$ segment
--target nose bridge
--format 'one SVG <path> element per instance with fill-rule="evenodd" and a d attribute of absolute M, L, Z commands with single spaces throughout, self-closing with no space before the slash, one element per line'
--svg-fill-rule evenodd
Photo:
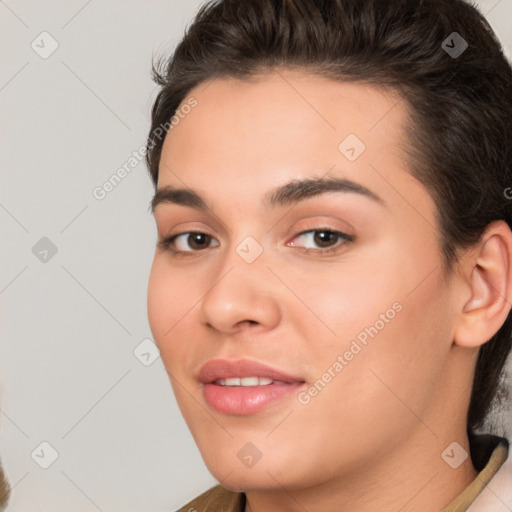
<path fill-rule="evenodd" d="M 213 282 L 201 302 L 201 313 L 204 321 L 219 330 L 230 331 L 243 322 L 248 322 L 264 324 L 268 327 L 274 326 L 279 321 L 280 315 L 279 301 L 273 292 L 274 287 L 269 281 L 274 277 L 265 264 L 267 263 L 263 246 L 251 235 L 244 237 L 239 243 L 235 241 L 223 255 Z"/>
<path fill-rule="evenodd" d="M 266 252 L 264 246 L 263 235 L 254 235 L 248 234 L 247 230 L 237 233 L 231 232 L 231 240 L 227 249 L 220 257 L 218 276 L 219 279 L 233 273 L 237 273 L 237 282 L 241 283 L 246 281 L 247 287 L 258 284 L 262 285 L 269 273 L 267 266 L 268 262 L 268 251 Z"/>

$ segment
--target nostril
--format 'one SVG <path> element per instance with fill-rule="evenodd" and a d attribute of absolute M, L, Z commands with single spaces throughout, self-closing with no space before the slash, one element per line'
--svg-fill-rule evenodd
<path fill-rule="evenodd" d="M 239 324 L 241 326 L 258 325 L 259 322 L 252 320 L 246 320 L 244 321 L 240 321 Z"/>

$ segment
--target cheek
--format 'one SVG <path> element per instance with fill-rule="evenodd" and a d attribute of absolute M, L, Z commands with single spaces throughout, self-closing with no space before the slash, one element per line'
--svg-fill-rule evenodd
<path fill-rule="evenodd" d="M 327 438 L 338 438 L 341 434 L 351 442 L 343 445 L 343 456 L 353 462 L 378 451 L 391 449 L 418 426 L 418 416 L 430 424 L 428 412 L 432 399 L 439 390 L 449 345 L 449 323 L 440 320 L 447 311 L 438 293 L 438 284 L 434 278 L 431 284 L 406 297 L 401 297 L 401 308 L 393 309 L 394 315 L 388 313 L 388 323 L 376 324 L 380 329 L 369 331 L 375 324 L 375 313 L 385 313 L 387 302 L 373 301 L 371 313 L 362 316 L 357 307 L 349 310 L 358 318 L 348 322 L 353 326 L 361 322 L 362 327 L 345 330 L 343 318 L 338 321 L 339 335 L 329 337 L 331 344 L 325 343 L 321 351 L 316 350 L 316 339 L 312 342 L 308 359 L 314 361 L 312 391 L 307 404 L 296 405 L 295 419 L 301 421 L 294 428 L 304 433 L 301 442 L 305 449 L 314 453 L 323 453 L 324 461 L 331 459 L 334 466 L 339 453 L 332 454 L 321 440 Z M 360 342 L 357 333 L 367 333 L 366 344 Z M 336 372 L 335 362 L 339 361 L 338 356 L 342 356 L 342 369 Z M 329 368 L 336 376 L 329 375 Z"/>
<path fill-rule="evenodd" d="M 151 270 L 148 284 L 147 301 L 147 307 L 148 319 L 155 342 L 159 344 L 164 336 L 166 327 L 169 329 L 171 320 L 169 317 L 169 313 L 172 309 L 173 304 L 172 295 L 169 291 L 168 281 L 164 271 L 164 267 L 159 261 L 156 255 Z"/>
<path fill-rule="evenodd" d="M 349 252 L 332 264 L 319 264 L 305 268 L 290 266 L 282 271 L 283 281 L 290 284 L 298 300 L 292 297 L 285 304 L 285 310 L 290 312 L 294 323 L 301 326 L 300 331 L 319 349 L 344 350 L 353 338 L 377 322 L 379 327 L 382 322 L 381 315 L 395 316 L 394 304 L 403 298 L 403 289 L 408 286 L 403 280 L 402 273 L 395 276 L 393 266 L 400 267 L 394 256 L 387 254 L 394 246 L 381 242 L 365 249 Z M 380 262 L 377 266 L 376 259 Z"/>
<path fill-rule="evenodd" d="M 175 343 L 174 341 L 181 332 L 187 320 L 187 315 L 192 309 L 197 300 L 194 296 L 194 287 L 184 286 L 180 279 L 179 274 L 176 270 L 172 270 L 161 255 L 156 255 L 152 266 L 148 284 L 147 305 L 148 319 L 154 340 L 160 351 L 163 362 L 169 371 L 168 364 L 175 360 L 179 347 L 186 347 L 187 343 Z"/>
<path fill-rule="evenodd" d="M 186 361 L 190 356 L 192 344 L 186 338 L 186 334 L 183 330 L 187 320 L 186 313 L 193 307 L 194 301 L 190 305 L 188 298 L 184 296 L 184 289 L 176 283 L 177 277 L 157 254 L 152 266 L 148 286 L 147 300 L 148 320 L 154 340 L 160 352 L 160 356 L 170 380 L 175 397 L 186 420 L 191 416 L 186 413 L 186 396 L 182 397 L 181 389 L 186 377 L 183 373 L 183 369 L 187 368 Z"/>
<path fill-rule="evenodd" d="M 410 240 L 410 247 L 395 239 L 390 242 L 383 242 L 378 251 L 379 257 L 377 266 L 375 254 L 359 252 L 357 258 L 346 258 L 343 265 L 330 267 L 329 271 L 318 273 L 306 281 L 298 275 L 288 277 L 296 284 L 295 292 L 311 308 L 307 312 L 300 303 L 295 306 L 292 321 L 300 325 L 300 331 L 308 341 L 309 357 L 305 358 L 312 375 L 318 379 L 333 366 L 339 355 L 343 357 L 343 367 L 328 393 L 322 392 L 324 399 L 344 403 L 364 417 L 375 414 L 377 410 L 385 416 L 385 411 L 379 411 L 379 404 L 387 404 L 395 399 L 393 392 L 402 394 L 412 403 L 423 407 L 443 369 L 452 338 L 452 314 L 447 283 L 443 279 L 439 258 L 434 244 L 428 247 Z"/>
<path fill-rule="evenodd" d="M 184 384 L 191 379 L 190 368 L 194 368 L 198 357 L 204 354 L 204 339 L 198 333 L 199 323 L 198 310 L 201 306 L 201 300 L 209 288 L 204 273 L 188 270 L 169 264 L 165 254 L 156 254 L 150 273 L 147 298 L 148 319 L 154 341 L 160 351 L 160 355 L 168 374 L 173 377 L 180 383 Z M 178 402 L 180 399 L 180 387 L 175 381 L 171 380 Z"/>
<path fill-rule="evenodd" d="M 172 338 L 175 331 L 192 310 L 200 299 L 204 286 L 197 272 L 190 272 L 168 263 L 165 253 L 155 255 L 149 278 L 147 303 L 148 309 L 148 319 L 156 341 L 164 338 Z"/>

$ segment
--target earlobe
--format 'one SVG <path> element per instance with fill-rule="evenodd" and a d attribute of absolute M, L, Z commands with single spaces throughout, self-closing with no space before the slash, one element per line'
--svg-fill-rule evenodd
<path fill-rule="evenodd" d="M 507 224 L 502 221 L 497 221 L 488 226 L 481 240 L 475 248 L 477 252 L 475 261 L 475 251 L 472 251 L 471 260 L 467 264 L 472 266 L 465 288 L 470 287 L 470 297 L 465 299 L 456 327 L 454 339 L 455 344 L 466 347 L 478 347 L 489 341 L 502 326 L 511 310 L 512 294 L 512 234 Z"/>

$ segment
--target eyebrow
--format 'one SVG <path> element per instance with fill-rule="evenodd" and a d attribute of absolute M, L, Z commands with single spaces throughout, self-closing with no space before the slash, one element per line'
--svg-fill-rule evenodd
<path fill-rule="evenodd" d="M 312 197 L 331 192 L 354 193 L 370 199 L 384 206 L 384 200 L 371 190 L 355 182 L 347 179 L 330 177 L 329 179 L 310 178 L 293 180 L 270 191 L 264 197 L 263 202 L 273 207 L 294 204 Z M 186 206 L 205 212 L 209 207 L 205 200 L 194 190 L 186 188 L 177 188 L 170 186 L 165 186 L 156 191 L 150 206 L 153 213 L 158 205 L 164 203 L 169 203 Z"/>

